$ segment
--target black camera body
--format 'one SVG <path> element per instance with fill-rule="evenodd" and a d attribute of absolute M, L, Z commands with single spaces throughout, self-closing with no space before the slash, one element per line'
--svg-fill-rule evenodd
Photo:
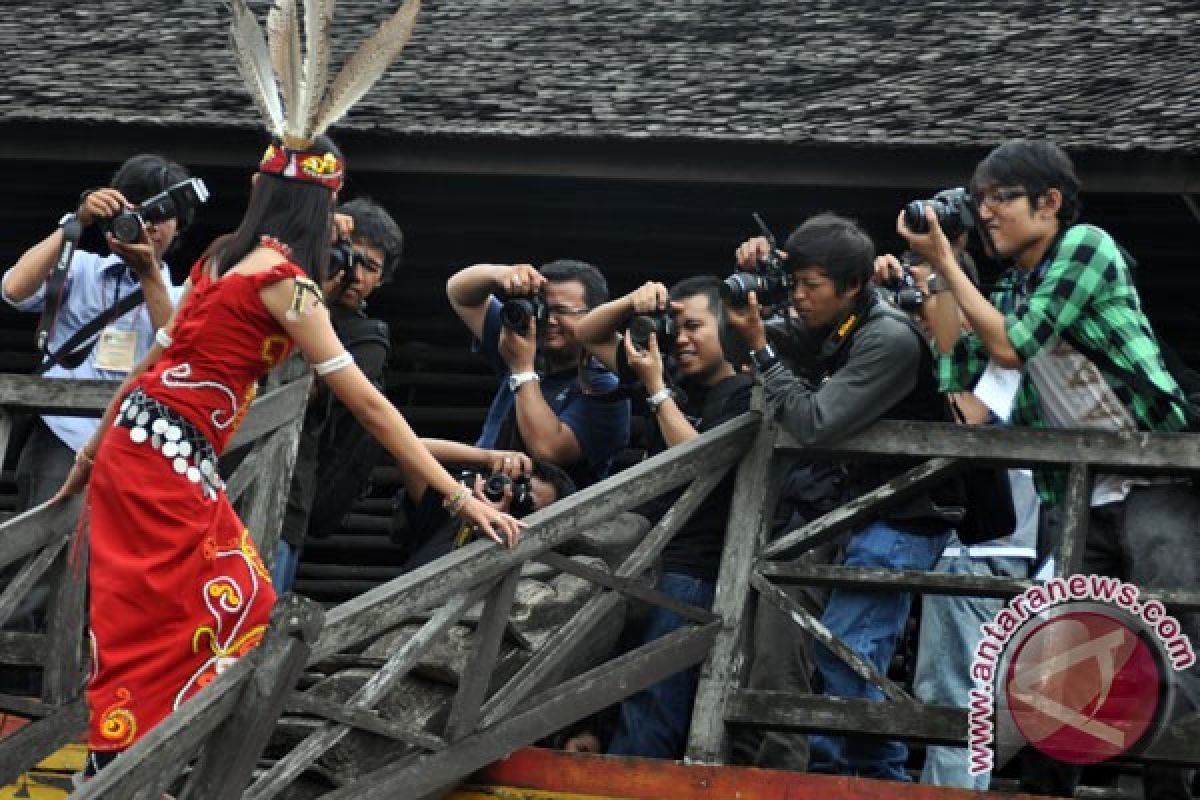
<path fill-rule="evenodd" d="M 911 264 L 906 261 L 901 263 L 902 269 L 900 277 L 889 281 L 883 284 L 884 288 L 890 291 L 890 299 L 893 305 L 906 312 L 913 312 L 917 310 L 925 303 L 925 293 L 917 286 L 911 270 Z"/>
<path fill-rule="evenodd" d="M 952 241 L 963 233 L 978 228 L 978 215 L 974 201 L 964 188 L 959 187 L 938 192 L 932 199 L 911 201 L 904 207 L 904 217 L 906 226 L 915 233 L 927 233 L 930 228 L 924 214 L 926 207 L 931 207 L 935 212 L 938 223 L 948 239 Z"/>
<path fill-rule="evenodd" d="M 677 334 L 677 327 L 673 315 L 667 311 L 658 311 L 648 314 L 639 314 L 630 318 L 628 325 L 628 333 L 634 345 L 640 350 L 647 350 L 651 335 L 655 335 L 660 352 L 668 352 L 673 349 Z"/>
<path fill-rule="evenodd" d="M 764 307 L 777 305 L 786 302 L 789 298 L 792 285 L 791 276 L 778 252 L 775 238 L 758 214 L 754 213 L 753 218 L 769 245 L 769 251 L 767 257 L 759 263 L 759 272 L 737 272 L 724 280 L 718 289 L 721 299 L 726 305 L 737 308 L 745 307 L 749 301 L 749 293 L 754 292 L 760 305 Z"/>
<path fill-rule="evenodd" d="M 526 516 L 536 510 L 535 501 L 531 478 L 524 476 L 513 479 L 502 473 L 496 473 L 487 478 L 483 491 L 485 497 L 492 502 L 498 502 L 503 499 L 505 489 L 511 486 L 512 497 L 509 509 L 509 513 L 518 518 Z"/>
<path fill-rule="evenodd" d="M 363 257 L 354 247 L 351 241 L 344 239 L 339 239 L 331 245 L 327 276 L 331 278 L 341 272 L 343 273 L 343 282 L 348 284 L 353 282 L 357 268 L 363 261 Z"/>
<path fill-rule="evenodd" d="M 125 209 L 109 219 L 99 221 L 101 229 L 111 234 L 116 240 L 126 244 L 136 243 L 141 237 L 143 227 L 147 224 L 159 223 L 172 218 L 178 219 L 181 227 L 186 227 L 198 206 L 206 202 L 210 195 L 204 182 L 198 178 L 189 178 L 147 199 L 134 209 Z"/>
<path fill-rule="evenodd" d="M 501 313 L 501 320 L 504 327 L 522 335 L 528 332 L 531 321 L 535 322 L 539 329 L 543 329 L 549 318 L 549 307 L 544 297 L 540 294 L 527 297 L 513 297 L 506 300 L 503 305 Z"/>

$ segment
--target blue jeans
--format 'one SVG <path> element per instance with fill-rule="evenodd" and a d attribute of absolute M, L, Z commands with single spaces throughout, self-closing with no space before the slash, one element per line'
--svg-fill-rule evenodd
<path fill-rule="evenodd" d="M 974 686 L 970 671 L 975 649 L 982 636 L 981 625 L 992 620 L 1004 605 L 1004 599 L 929 594 L 924 596 L 914 681 L 914 695 L 923 703 L 934 705 L 968 707 L 969 693 Z M 987 791 L 991 774 L 970 775 L 968 771 L 968 750 L 962 747 L 944 746 L 928 746 L 921 780 L 923 784 Z M 1024 579 L 1030 574 L 1031 559 L 1010 557 L 973 558 L 963 550 L 957 556 L 942 556 L 935 567 L 938 573 Z M 955 538 L 950 545 L 959 545 Z"/>
<path fill-rule="evenodd" d="M 831 632 L 882 674 L 886 673 L 909 613 L 912 596 L 909 592 L 861 592 L 838 588 L 831 593 L 822 621 Z M 848 737 L 818 734 L 810 736 L 810 771 L 902 781 L 909 780 L 904 768 L 908 748 L 902 741 L 853 736 Z M 909 534 L 878 520 L 850 538 L 843 562 L 844 566 L 909 570 L 929 570 L 937 561 L 949 537 L 949 532 L 933 535 Z M 832 696 L 883 700 L 883 692 L 857 675 L 836 656 L 818 644 L 814 651 L 816 665 L 824 683 L 824 694 Z"/>
<path fill-rule="evenodd" d="M 685 750 L 699 675 L 699 664 L 671 676 L 627 698 L 620 704 L 618 727 L 608 747 L 608 754 L 669 759 L 681 759 Z M 715 583 L 683 574 L 666 572 L 662 574 L 657 584 L 657 589 L 684 603 L 707 610 L 711 609 L 715 592 Z M 655 606 L 645 621 L 645 629 L 630 645 L 636 647 L 649 643 L 687 625 L 687 620 L 671 611 Z"/>
<path fill-rule="evenodd" d="M 275 558 L 270 568 L 271 579 L 277 594 L 281 596 L 292 589 L 298 567 L 299 550 L 281 538 L 278 543 Z"/>

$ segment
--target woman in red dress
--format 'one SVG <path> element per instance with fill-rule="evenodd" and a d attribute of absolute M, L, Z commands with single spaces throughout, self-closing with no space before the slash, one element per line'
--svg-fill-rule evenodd
<path fill-rule="evenodd" d="M 225 496 L 216 463 L 254 397 L 258 378 L 298 347 L 335 394 L 395 458 L 403 471 L 417 475 L 444 495 L 446 507 L 496 540 L 514 544 L 521 524 L 467 492 L 431 456 L 396 409 L 355 366 L 335 334 L 317 287 L 330 251 L 336 193 L 342 182 L 341 156 L 324 136 L 302 151 L 272 144 L 260 165 L 246 213 L 236 231 L 215 241 L 192 269 L 175 317 L 115 396 L 94 439 L 82 449 L 61 496 L 88 487 L 83 523 L 89 539 L 90 635 L 93 661 L 89 684 L 91 771 L 127 748 L 262 639 L 275 596 L 268 573 L 247 531 Z"/>

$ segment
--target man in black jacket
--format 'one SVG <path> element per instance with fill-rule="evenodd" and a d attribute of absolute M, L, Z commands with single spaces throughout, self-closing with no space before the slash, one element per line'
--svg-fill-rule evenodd
<path fill-rule="evenodd" d="M 764 324 L 753 292 L 746 307 L 727 309 L 728 320 L 750 348 L 752 359 L 763 383 L 768 410 L 801 445 L 821 445 L 863 429 L 879 419 L 944 420 L 944 406 L 934 378 L 930 348 L 906 318 L 878 296 L 870 284 L 875 250 L 868 236 L 851 221 L 828 213 L 812 217 L 790 235 L 782 255 L 791 280 L 791 312 Z M 841 563 L 853 567 L 928 570 L 934 565 L 948 538 L 950 525 L 938 512 L 940 506 L 923 494 L 849 536 Z M 886 673 L 911 606 L 910 592 L 863 592 L 836 588 L 830 596 L 821 622 L 882 674 Z M 821 735 L 810 736 L 810 770 L 904 781 L 907 750 L 902 741 Z M 814 654 L 826 695 L 882 700 L 882 693 L 825 648 L 817 647 Z M 850 464 L 847 468 L 851 496 L 872 490 L 909 467 L 908 465 Z M 742 269 L 753 270 L 771 253 L 766 238 L 755 238 L 738 247 L 737 260 Z"/>

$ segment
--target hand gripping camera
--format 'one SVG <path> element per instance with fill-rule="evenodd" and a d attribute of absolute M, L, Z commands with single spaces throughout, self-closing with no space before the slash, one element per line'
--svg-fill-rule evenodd
<path fill-rule="evenodd" d="M 647 350 L 651 335 L 655 336 L 661 352 L 665 353 L 673 348 L 677 334 L 676 324 L 673 315 L 668 311 L 659 311 L 649 314 L 639 314 L 630 318 L 628 325 L 628 333 L 634 345 L 640 350 Z"/>
<path fill-rule="evenodd" d="M 530 477 L 523 476 L 513 479 L 502 473 L 497 473 L 488 477 L 483 490 L 484 496 L 492 502 L 498 502 L 503 499 L 505 488 L 511 486 L 512 498 L 508 511 L 515 517 L 523 517 L 535 511 L 535 500 Z"/>
<path fill-rule="evenodd" d="M 789 297 L 792 283 L 791 276 L 779 255 L 775 239 L 759 215 L 754 212 L 753 217 L 760 230 L 769 243 L 769 252 L 766 258 L 762 261 L 758 272 L 738 272 L 725 279 L 718 289 L 723 303 L 736 308 L 745 307 L 749 301 L 749 292 L 755 292 L 760 306 L 772 306 L 785 302 Z"/>
<path fill-rule="evenodd" d="M 915 233 L 927 233 L 930 228 L 924 214 L 927 206 L 934 209 L 938 223 L 948 239 L 952 241 L 963 233 L 978 228 L 978 214 L 973 200 L 964 188 L 959 187 L 938 192 L 932 199 L 911 201 L 904 207 L 904 218 L 906 226 Z"/>
<path fill-rule="evenodd" d="M 543 331 L 549 317 L 549 308 L 544 297 L 540 294 L 529 297 L 513 297 L 506 300 L 502 306 L 501 319 L 503 326 L 519 334 L 524 335 L 528 332 L 531 320 L 535 322 L 539 329 Z"/>
<path fill-rule="evenodd" d="M 204 182 L 198 178 L 190 178 L 166 189 L 162 192 L 147 199 L 134 209 L 125 209 L 109 219 L 100 221 L 101 229 L 111 234 L 116 240 L 126 244 L 135 243 L 141 238 L 143 227 L 148 224 L 160 223 L 172 218 L 178 219 L 183 226 L 198 206 L 206 202 L 210 195 Z"/>
<path fill-rule="evenodd" d="M 883 288 L 889 290 L 890 294 L 888 298 L 896 307 L 907 312 L 917 311 L 925 302 L 925 294 L 916 284 L 911 268 L 916 262 L 911 253 L 906 253 L 901 260 L 902 271 L 900 277 L 889 280 L 883 284 Z"/>

